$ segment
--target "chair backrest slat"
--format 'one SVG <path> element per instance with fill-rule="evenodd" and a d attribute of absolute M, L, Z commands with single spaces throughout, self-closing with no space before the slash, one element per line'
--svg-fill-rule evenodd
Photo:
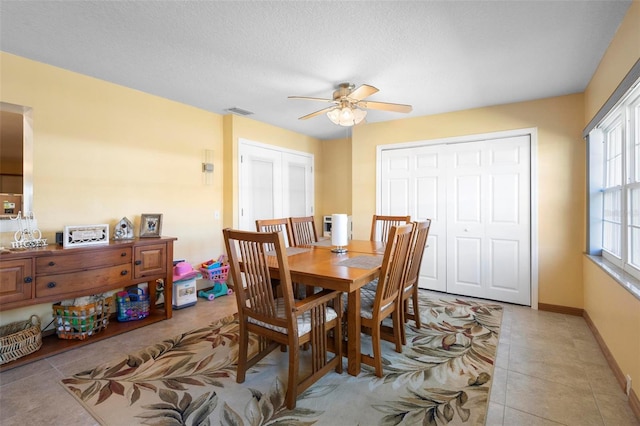
<path fill-rule="evenodd" d="M 399 294 L 400 289 L 405 275 L 412 235 L 413 224 L 410 223 L 405 225 L 391 227 L 382 263 L 380 275 L 377 286 L 376 297 L 374 304 L 374 311 L 379 312 L 382 308 L 394 303 Z"/>
<path fill-rule="evenodd" d="M 424 253 L 427 241 L 431 223 L 431 219 L 427 219 L 424 221 L 418 222 L 414 222 L 414 226 L 412 239 L 412 243 L 410 248 L 409 261 L 404 287 L 406 289 L 417 283 Z"/>
<path fill-rule="evenodd" d="M 396 227 L 407 224 L 411 222 L 411 215 L 402 216 L 374 215 L 373 214 L 370 238 L 371 241 L 381 241 L 386 242 L 390 231 L 391 227 L 396 226 Z"/>
<path fill-rule="evenodd" d="M 296 246 L 318 242 L 317 231 L 315 225 L 314 216 L 307 216 L 305 217 L 291 217 L 289 218 L 293 239 L 293 245 Z"/>

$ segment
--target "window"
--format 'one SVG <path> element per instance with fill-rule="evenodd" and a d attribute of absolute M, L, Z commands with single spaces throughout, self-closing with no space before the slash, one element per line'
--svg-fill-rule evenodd
<path fill-rule="evenodd" d="M 590 232 L 590 254 L 601 254 L 603 258 L 632 275 L 640 280 L 640 81 L 639 79 L 595 128 L 589 134 Z"/>

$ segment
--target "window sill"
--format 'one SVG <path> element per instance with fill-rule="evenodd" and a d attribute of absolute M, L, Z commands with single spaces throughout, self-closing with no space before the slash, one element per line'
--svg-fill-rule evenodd
<path fill-rule="evenodd" d="M 612 264 L 603 258 L 602 256 L 586 255 L 586 256 L 627 290 L 639 300 L 640 300 L 640 280 L 625 272 L 620 268 Z"/>

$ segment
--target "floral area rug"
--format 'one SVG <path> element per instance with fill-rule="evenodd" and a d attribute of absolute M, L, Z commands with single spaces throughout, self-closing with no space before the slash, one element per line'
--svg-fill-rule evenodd
<path fill-rule="evenodd" d="M 420 308 L 423 324 L 421 329 L 414 329 L 412 320 L 407 327 L 408 343 L 401 354 L 395 352 L 391 343 L 383 342 L 384 375 L 379 379 L 367 365 L 358 377 L 330 372 L 299 396 L 295 410 L 287 410 L 284 402 L 287 368 L 287 353 L 276 350 L 247 372 L 244 384 L 237 384 L 235 375 L 238 346 L 238 327 L 235 317 L 230 317 L 164 341 L 121 359 L 63 379 L 60 383 L 103 425 L 244 425 L 248 426 L 277 425 L 481 425 L 485 421 L 503 308 L 498 305 L 458 300 L 438 300 L 420 295 Z M 363 353 L 370 353 L 368 338 L 363 335 Z M 254 349 L 258 340 L 250 339 Z M 301 357 L 301 371 L 305 360 Z"/>

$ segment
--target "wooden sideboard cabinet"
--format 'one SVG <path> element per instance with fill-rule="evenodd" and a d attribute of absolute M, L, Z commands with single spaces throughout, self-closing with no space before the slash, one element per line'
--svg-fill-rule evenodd
<path fill-rule="evenodd" d="M 151 309 L 148 317 L 141 320 L 126 322 L 118 322 L 113 314 L 106 329 L 84 340 L 72 340 L 58 339 L 54 332 L 43 337 L 43 344 L 41 349 L 31 354 L 1 366 L 0 371 L 50 356 L 76 347 L 94 342 L 172 317 L 173 242 L 177 239 L 169 237 L 113 241 L 107 245 L 67 248 L 52 246 L 32 249 L 16 250 L 0 254 L 0 312 L 23 307 L 57 302 L 78 297 L 109 292 L 147 282 Z M 156 286 L 160 279 L 164 285 L 164 304 L 156 305 Z M 115 310 L 115 298 L 111 311 Z"/>

